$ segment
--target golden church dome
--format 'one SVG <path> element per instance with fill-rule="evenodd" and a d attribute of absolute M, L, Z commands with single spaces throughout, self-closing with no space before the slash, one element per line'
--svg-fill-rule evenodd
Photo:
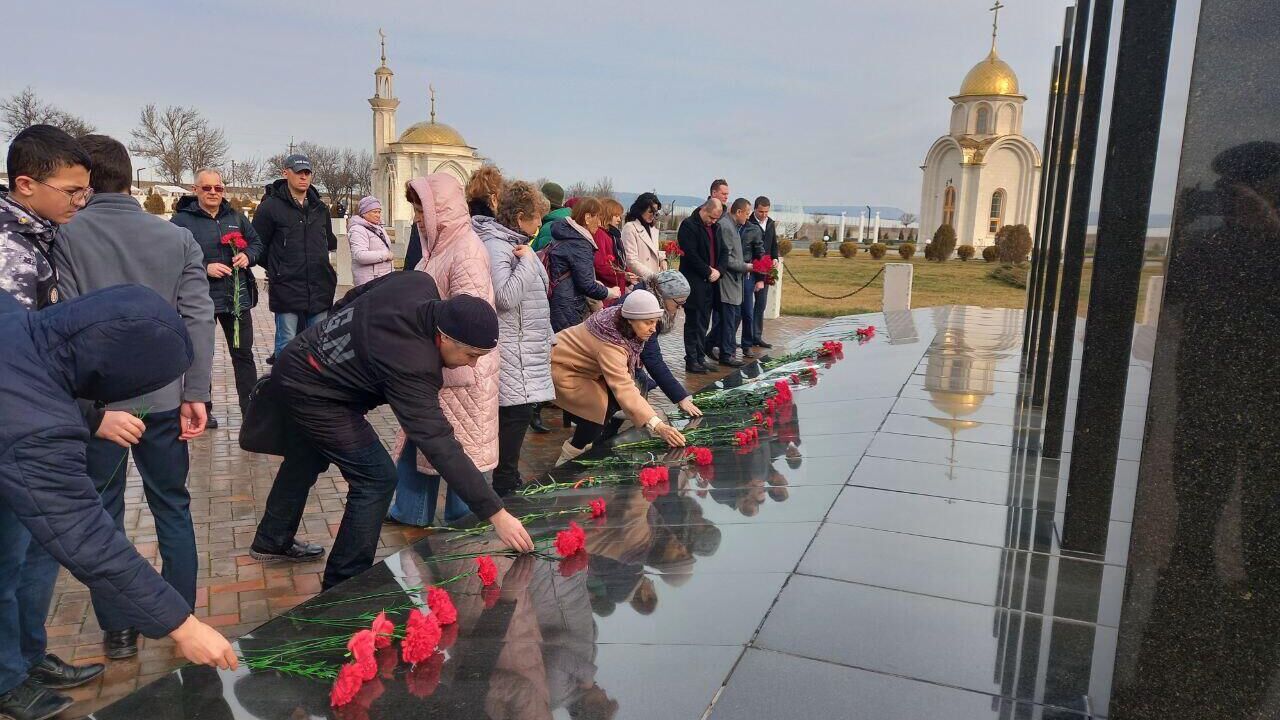
<path fill-rule="evenodd" d="M 467 147 L 467 143 L 458 131 L 446 124 L 429 121 L 423 121 L 415 124 L 406 129 L 400 137 L 399 142 L 407 144 L 429 144 Z"/>
<path fill-rule="evenodd" d="M 998 56 L 993 48 L 989 55 L 970 70 L 963 80 L 959 96 L 1020 96 L 1018 79 L 1012 68 Z"/>

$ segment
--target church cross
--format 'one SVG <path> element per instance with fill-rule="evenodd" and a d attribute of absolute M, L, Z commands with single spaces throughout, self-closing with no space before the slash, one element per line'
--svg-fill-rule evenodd
<path fill-rule="evenodd" d="M 994 52 L 996 48 L 996 41 L 998 29 L 998 19 L 999 11 L 1005 7 L 999 0 L 996 0 L 994 6 L 988 10 L 993 12 L 992 52 Z"/>

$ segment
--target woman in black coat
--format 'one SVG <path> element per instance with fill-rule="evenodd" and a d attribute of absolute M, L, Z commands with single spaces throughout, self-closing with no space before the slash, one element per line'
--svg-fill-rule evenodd
<path fill-rule="evenodd" d="M 594 257 L 597 247 L 593 236 L 595 231 L 601 224 L 601 203 L 593 198 L 582 198 L 575 205 L 570 217 L 555 222 L 551 227 L 552 243 L 547 250 L 550 287 L 550 308 L 552 329 L 555 333 L 580 323 L 585 319 L 588 309 L 587 298 L 599 301 L 620 297 L 619 288 L 607 288 L 595 279 Z"/>

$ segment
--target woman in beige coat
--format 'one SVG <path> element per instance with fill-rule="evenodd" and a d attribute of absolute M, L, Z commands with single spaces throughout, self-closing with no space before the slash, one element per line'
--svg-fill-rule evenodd
<path fill-rule="evenodd" d="M 646 290 L 637 290 L 628 295 L 624 302 L 593 314 L 585 322 L 562 331 L 557 335 L 551 358 L 552 375 L 557 405 L 576 418 L 575 434 L 562 445 L 562 452 L 557 464 L 562 464 L 580 455 L 593 443 L 600 439 L 607 421 L 619 409 L 624 410 L 636 427 L 644 427 L 673 447 L 685 446 L 685 437 L 659 416 L 636 387 L 634 377 L 644 343 L 652 336 L 664 311 L 654 295 Z"/>
<path fill-rule="evenodd" d="M 667 260 L 659 241 L 659 231 L 656 224 L 662 205 L 655 193 L 647 192 L 638 196 L 626 216 L 626 221 L 621 232 L 621 242 L 627 270 L 636 275 L 649 284 L 656 274 L 668 268 Z"/>

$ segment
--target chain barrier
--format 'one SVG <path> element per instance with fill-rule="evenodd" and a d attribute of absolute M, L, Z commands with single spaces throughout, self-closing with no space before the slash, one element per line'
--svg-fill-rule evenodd
<path fill-rule="evenodd" d="M 788 264 L 783 261 L 783 268 L 791 279 L 802 289 L 809 294 L 821 299 L 828 300 L 842 300 L 857 294 L 869 287 L 873 282 L 883 274 L 885 266 L 882 265 L 879 271 L 862 286 L 844 295 L 838 296 L 826 296 L 815 292 L 804 286 L 794 274 L 791 270 Z"/>

